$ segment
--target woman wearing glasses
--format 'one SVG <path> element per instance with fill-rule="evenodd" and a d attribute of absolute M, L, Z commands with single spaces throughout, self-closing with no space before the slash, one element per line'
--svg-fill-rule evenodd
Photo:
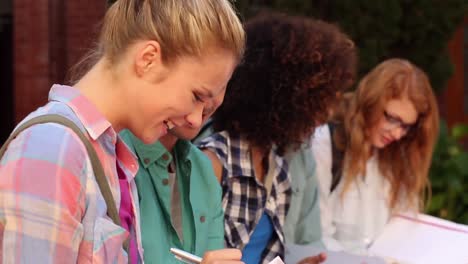
<path fill-rule="evenodd" d="M 343 250 L 359 254 L 365 254 L 366 250 L 382 230 L 392 214 L 404 211 L 416 212 L 422 208 L 424 191 L 428 185 L 428 173 L 439 124 L 437 104 L 426 74 L 410 62 L 400 59 L 389 59 L 376 67 L 361 80 L 356 91 L 345 96 L 330 123 L 317 129 L 313 137 L 311 146 L 317 163 L 317 175 L 319 180 L 321 217 L 324 244 L 331 250 Z"/>

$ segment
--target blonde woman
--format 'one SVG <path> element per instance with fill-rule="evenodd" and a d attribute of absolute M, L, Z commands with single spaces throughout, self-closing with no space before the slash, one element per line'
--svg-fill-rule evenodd
<path fill-rule="evenodd" d="M 108 10 L 105 16 L 97 50 L 90 57 L 90 67 L 73 86 L 57 85 L 52 86 L 47 104 L 29 115 L 24 122 L 34 117 L 49 114 L 58 114 L 77 125 L 91 143 L 105 174 L 105 182 L 110 187 L 111 201 L 106 203 L 96 180 L 87 151 L 75 132 L 65 126 L 49 123 L 35 125 L 21 132 L 8 146 L 0 162 L 0 263 L 143 263 L 143 250 L 140 237 L 138 198 L 134 178 L 139 166 L 136 158 L 117 133 L 126 127 L 144 143 L 153 143 L 170 128 L 200 121 L 205 104 L 201 96 L 208 96 L 223 91 L 235 67 L 241 58 L 244 47 L 244 31 L 228 0 L 211 1 L 207 0 L 178 1 L 168 0 L 118 0 Z M 241 258 L 238 250 L 226 250 L 207 254 L 202 263 L 230 261 L 235 264 Z M 118 208 L 117 220 L 112 221 L 106 213 L 108 203 Z M 127 253 L 122 247 L 127 236 L 129 240 Z"/>
<path fill-rule="evenodd" d="M 408 211 L 416 212 L 421 209 L 425 188 L 428 184 L 428 173 L 439 124 L 437 104 L 426 74 L 410 62 L 402 59 L 389 59 L 376 67 L 362 79 L 354 93 L 345 97 L 332 122 L 316 130 L 311 146 L 317 163 L 317 175 L 319 180 L 321 217 L 324 243 L 331 250 L 344 250 L 361 254 L 366 253 L 366 249 L 379 234 L 393 213 Z"/>

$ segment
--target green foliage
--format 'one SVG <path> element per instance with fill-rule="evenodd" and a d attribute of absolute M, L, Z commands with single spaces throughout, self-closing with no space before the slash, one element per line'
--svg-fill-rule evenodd
<path fill-rule="evenodd" d="M 399 57 L 408 59 L 426 71 L 435 90 L 440 91 L 453 72 L 453 66 L 449 59 L 446 46 L 453 33 L 468 10 L 468 1 L 464 0 L 380 0 L 376 1 L 362 0 L 262 0 L 236 0 L 236 5 L 243 17 L 248 18 L 263 9 L 270 9 L 288 13 L 314 17 L 337 24 L 352 37 L 359 49 L 360 55 L 359 76 L 363 75 L 380 62 L 390 57 Z"/>
<path fill-rule="evenodd" d="M 468 152 L 462 149 L 459 142 L 462 138 L 468 136 L 468 125 L 458 125 L 449 130 L 444 122 L 441 126 L 439 138 L 434 155 L 430 175 L 432 191 L 433 195 L 430 204 L 428 205 L 427 212 L 433 215 L 458 222 L 468 224 L 468 188 Z"/>

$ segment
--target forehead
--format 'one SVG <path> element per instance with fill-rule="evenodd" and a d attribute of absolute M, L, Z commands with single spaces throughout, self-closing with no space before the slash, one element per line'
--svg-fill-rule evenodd
<path fill-rule="evenodd" d="M 393 99 L 387 102 L 385 107 L 385 111 L 393 116 L 398 117 L 402 121 L 405 123 L 415 123 L 418 117 L 418 113 L 413 103 L 409 100 L 405 98 L 401 99 Z"/>
<path fill-rule="evenodd" d="M 203 56 L 197 57 L 190 57 L 180 60 L 185 67 L 183 68 L 185 78 L 186 78 L 198 88 L 203 88 L 216 96 L 218 94 L 223 90 L 231 76 L 237 62 L 234 56 L 230 53 L 225 51 L 214 50 L 211 52 L 206 52 Z"/>

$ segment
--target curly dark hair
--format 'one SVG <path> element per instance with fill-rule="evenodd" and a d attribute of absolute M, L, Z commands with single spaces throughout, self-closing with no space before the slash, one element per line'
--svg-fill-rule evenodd
<path fill-rule="evenodd" d="M 336 100 L 337 94 L 351 86 L 355 77 L 357 56 L 355 47 L 351 39 L 335 26 L 325 22 L 309 18 L 273 13 L 265 13 L 246 22 L 247 44 L 244 60 L 235 70 L 228 86 L 224 102 L 213 117 L 213 126 L 216 131 L 224 130 L 240 135 L 249 142 L 266 152 L 275 144 L 280 155 L 289 147 L 297 148 L 312 133 L 317 125 L 326 122 L 330 108 Z"/>

